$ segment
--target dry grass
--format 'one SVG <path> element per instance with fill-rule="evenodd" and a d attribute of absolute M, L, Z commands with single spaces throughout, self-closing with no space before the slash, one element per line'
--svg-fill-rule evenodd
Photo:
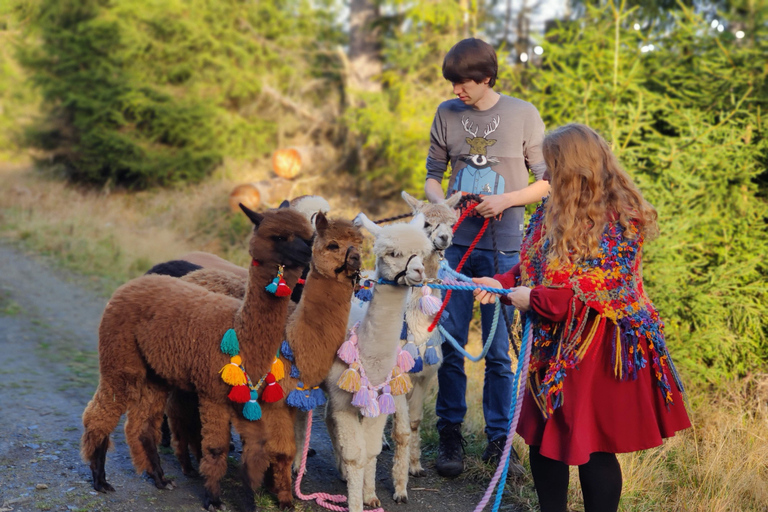
<path fill-rule="evenodd" d="M 0 167 L 0 237 L 13 240 L 36 252 L 52 255 L 57 262 L 100 281 L 106 294 L 119 284 L 146 271 L 152 265 L 191 250 L 208 250 L 242 265 L 248 262 L 244 247 L 251 227 L 243 215 L 229 212 L 226 197 L 235 184 L 267 178 L 267 165 L 238 165 L 231 162 L 204 184 L 171 190 L 127 194 L 84 191 L 31 171 L 29 165 Z M 700 387 L 689 390 L 691 416 L 695 427 L 679 434 L 657 449 L 620 456 L 624 475 L 623 511 L 768 511 L 768 375 L 757 375 L 741 381 L 723 384 L 714 389 Z M 478 461 L 485 444 L 481 403 L 483 364 L 467 362 L 469 411 L 464 425 L 469 441 L 467 479 L 484 488 L 495 469 Z M 360 210 L 371 212 L 374 205 L 363 205 L 342 191 L 348 188 L 341 177 L 334 177 L 332 190 L 312 179 L 298 182 L 292 194 L 321 193 L 329 200 L 335 215 L 351 218 Z M 520 482 L 508 482 L 504 502 L 528 511 L 538 510 L 530 477 Z M 436 444 L 434 394 L 426 405 L 424 432 L 427 465 L 432 463 Z M 380 206 L 371 215 L 380 218 L 408 210 L 397 200 Z M 583 510 L 575 467 L 569 496 L 572 510 Z M 473 324 L 469 351 L 476 354 L 481 348 L 478 326 Z M 527 467 L 527 450 L 518 437 L 515 446 Z"/>

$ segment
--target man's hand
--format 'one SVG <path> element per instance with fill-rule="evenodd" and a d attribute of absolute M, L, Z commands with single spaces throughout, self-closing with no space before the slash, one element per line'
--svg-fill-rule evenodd
<path fill-rule="evenodd" d="M 484 218 L 491 218 L 498 215 L 511 206 L 513 206 L 509 197 L 507 194 L 499 194 L 495 195 L 484 196 L 482 201 L 476 206 L 475 211 Z"/>
<path fill-rule="evenodd" d="M 522 312 L 527 312 L 530 308 L 530 300 L 531 288 L 520 286 L 521 287 L 512 288 L 512 291 L 506 296 L 510 301 L 516 308 Z"/>
<path fill-rule="evenodd" d="M 482 304 L 494 303 L 497 299 L 498 295 L 490 292 L 478 289 L 474 289 L 473 293 L 476 299 Z M 500 282 L 490 277 L 481 277 L 477 278 L 472 278 L 473 283 L 492 288 L 503 288 Z"/>

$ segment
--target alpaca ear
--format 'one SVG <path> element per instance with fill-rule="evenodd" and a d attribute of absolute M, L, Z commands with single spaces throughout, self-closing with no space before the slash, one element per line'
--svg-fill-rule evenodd
<path fill-rule="evenodd" d="M 405 190 L 401 194 L 402 197 L 411 208 L 413 212 L 417 212 L 423 204 L 423 202 L 415 198 L 409 194 Z"/>
<path fill-rule="evenodd" d="M 241 203 L 238 204 L 242 210 L 255 226 L 258 227 L 262 221 L 264 217 L 263 215 L 251 210 L 245 206 Z"/>
<path fill-rule="evenodd" d="M 322 211 L 317 211 L 313 216 L 314 222 L 314 226 L 318 234 L 322 234 L 328 227 L 328 221 L 326 217 Z"/>
<path fill-rule="evenodd" d="M 353 224 L 358 227 L 361 227 L 365 229 L 370 233 L 375 236 L 380 232 L 382 228 L 369 219 L 365 214 L 361 212 L 357 215 L 353 221 Z"/>
<path fill-rule="evenodd" d="M 458 204 L 462 196 L 461 192 L 456 192 L 456 193 L 447 199 L 446 198 L 445 204 L 451 208 L 455 208 Z"/>
<path fill-rule="evenodd" d="M 279 206 L 278 208 L 282 209 L 283 208 L 288 208 L 290 207 L 290 203 L 288 200 L 284 200 Z"/>
<path fill-rule="evenodd" d="M 413 218 L 409 223 L 409 224 L 417 227 L 421 229 L 423 229 L 425 224 L 425 217 L 423 213 L 417 213 Z"/>

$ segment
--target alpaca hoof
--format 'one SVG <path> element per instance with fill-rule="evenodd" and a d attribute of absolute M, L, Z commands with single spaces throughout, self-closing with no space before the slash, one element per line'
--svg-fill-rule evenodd
<path fill-rule="evenodd" d="M 426 471 L 422 468 L 415 468 L 409 470 L 409 474 L 414 477 L 422 477 L 426 476 Z"/>
<path fill-rule="evenodd" d="M 315 456 L 317 453 L 315 449 L 311 448 L 309 448 L 307 454 L 308 459 L 310 457 L 311 457 Z"/>
<path fill-rule="evenodd" d="M 96 491 L 103 493 L 111 492 L 115 492 L 115 490 L 113 486 L 107 482 L 105 481 L 101 481 L 103 482 L 96 483 L 95 482 L 93 486 Z"/>
<path fill-rule="evenodd" d="M 222 503 L 220 497 L 214 497 L 206 491 L 203 504 L 203 508 L 210 512 L 214 512 L 222 507 Z"/>
<path fill-rule="evenodd" d="M 186 468 L 182 467 L 182 472 L 186 477 L 191 478 L 198 478 L 200 475 L 198 471 L 193 467 L 190 467 Z"/>
<path fill-rule="evenodd" d="M 408 502 L 408 498 L 407 493 L 400 495 L 396 492 L 393 496 L 393 500 L 398 504 L 407 504 Z"/>
<path fill-rule="evenodd" d="M 280 510 L 290 510 L 294 509 L 294 504 L 292 500 L 286 500 L 288 501 L 280 500 L 279 501 L 279 506 Z"/>
<path fill-rule="evenodd" d="M 376 508 L 381 507 L 381 502 L 378 498 L 378 497 L 374 496 L 374 497 L 364 502 L 365 505 L 372 508 Z"/>

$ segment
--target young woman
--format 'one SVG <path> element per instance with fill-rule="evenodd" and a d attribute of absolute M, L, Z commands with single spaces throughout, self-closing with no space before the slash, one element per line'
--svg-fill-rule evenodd
<path fill-rule="evenodd" d="M 486 286 L 513 289 L 502 301 L 521 309 L 532 323 L 532 349 L 529 380 L 517 431 L 530 447 L 531 468 L 542 512 L 565 512 L 570 465 L 578 466 L 586 512 L 617 511 L 622 485 L 621 469 L 615 454 L 646 449 L 660 445 L 663 439 L 691 426 L 683 402 L 681 385 L 665 344 L 662 320 L 643 290 L 641 258 L 643 241 L 657 234 L 656 211 L 643 197 L 627 173 L 621 167 L 604 139 L 588 126 L 570 123 L 545 136 L 543 152 L 551 187 L 550 195 L 532 216 L 521 247 L 520 263 L 507 273 L 473 280 Z M 494 302 L 496 295 L 483 291 L 475 291 L 476 299 L 483 303 Z"/>

